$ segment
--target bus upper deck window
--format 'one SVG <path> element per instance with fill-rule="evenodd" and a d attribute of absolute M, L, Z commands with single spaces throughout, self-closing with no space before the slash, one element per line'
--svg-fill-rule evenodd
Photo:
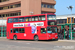
<path fill-rule="evenodd" d="M 31 21 L 31 17 L 30 18 L 29 16 L 28 21 Z"/>
<path fill-rule="evenodd" d="M 28 17 L 25 17 L 25 21 L 27 22 L 28 21 Z"/>
<path fill-rule="evenodd" d="M 14 22 L 18 22 L 18 18 L 14 18 L 13 21 Z"/>
<path fill-rule="evenodd" d="M 45 20 L 45 16 L 39 16 L 39 21 L 44 20 Z"/>
<path fill-rule="evenodd" d="M 32 19 L 32 21 L 38 21 L 38 16 L 33 16 Z"/>
<path fill-rule="evenodd" d="M 24 16 L 23 18 L 19 18 L 19 22 L 24 22 Z"/>
<path fill-rule="evenodd" d="M 25 20 L 26 22 L 31 21 L 31 17 L 25 17 Z"/>
<path fill-rule="evenodd" d="M 32 17 L 32 21 L 35 21 L 35 19 L 36 18 Z"/>
<path fill-rule="evenodd" d="M 12 17 L 11 19 L 10 17 L 8 20 L 8 23 L 12 23 L 13 21 Z"/>
<path fill-rule="evenodd" d="M 38 21 L 38 16 L 36 16 L 35 19 L 35 21 Z"/>
<path fill-rule="evenodd" d="M 56 16 L 54 15 L 48 15 L 47 18 L 47 20 L 56 20 Z"/>

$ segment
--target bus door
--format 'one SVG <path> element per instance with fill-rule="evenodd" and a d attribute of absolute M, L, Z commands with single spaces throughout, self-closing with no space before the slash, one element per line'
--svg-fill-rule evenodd
<path fill-rule="evenodd" d="M 7 29 L 7 37 L 11 37 L 9 38 L 12 39 L 11 32 L 12 34 L 12 29 L 8 28 L 10 29 Z"/>

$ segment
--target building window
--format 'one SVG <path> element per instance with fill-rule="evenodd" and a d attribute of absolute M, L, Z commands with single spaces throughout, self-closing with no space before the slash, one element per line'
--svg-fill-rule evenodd
<path fill-rule="evenodd" d="M 46 4 L 44 4 L 44 7 L 46 7 Z"/>
<path fill-rule="evenodd" d="M 59 20 L 57 20 L 57 24 L 59 24 Z"/>
<path fill-rule="evenodd" d="M 44 4 L 41 4 L 41 7 L 44 7 Z"/>
<path fill-rule="evenodd" d="M 47 8 L 50 8 L 50 5 L 47 5 Z"/>
<path fill-rule="evenodd" d="M 63 23 L 67 23 L 67 19 L 60 19 L 62 20 L 58 19 L 57 21 L 59 24 Z"/>
<path fill-rule="evenodd" d="M 50 8 L 54 8 L 54 5 L 50 5 Z"/>
<path fill-rule="evenodd" d="M 19 12 L 15 13 L 5 14 L 0 15 L 0 17 L 5 17 L 16 16 L 20 16 L 21 14 L 21 12 Z"/>
<path fill-rule="evenodd" d="M 46 4 L 41 4 L 41 7 L 48 8 L 54 8 L 54 5 Z"/>
<path fill-rule="evenodd" d="M 61 19 L 59 22 L 60 24 L 64 22 L 62 21 Z"/>
<path fill-rule="evenodd" d="M 3 2 L 8 1 L 10 0 L 0 0 L 0 2 Z"/>
<path fill-rule="evenodd" d="M 51 13 L 53 12 L 41 12 L 41 14 Z"/>
<path fill-rule="evenodd" d="M 0 10 L 9 9 L 18 7 L 22 7 L 21 6 L 20 2 L 19 4 L 12 5 L 1 7 L 0 6 Z"/>

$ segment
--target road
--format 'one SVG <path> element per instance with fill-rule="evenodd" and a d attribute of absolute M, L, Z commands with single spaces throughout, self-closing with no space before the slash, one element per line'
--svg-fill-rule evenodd
<path fill-rule="evenodd" d="M 63 41 L 38 41 L 24 40 L 16 40 L 18 41 L 5 39 L 0 39 L 0 50 L 75 50 L 75 42 Z"/>

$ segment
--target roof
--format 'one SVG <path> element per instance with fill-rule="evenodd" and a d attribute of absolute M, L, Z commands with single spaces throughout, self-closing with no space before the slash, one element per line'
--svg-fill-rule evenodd
<path fill-rule="evenodd" d="M 75 19 L 75 14 L 71 14 L 73 15 L 69 14 L 67 15 L 58 15 L 57 14 L 56 19 L 67 19 L 67 17 L 74 17 Z"/>

